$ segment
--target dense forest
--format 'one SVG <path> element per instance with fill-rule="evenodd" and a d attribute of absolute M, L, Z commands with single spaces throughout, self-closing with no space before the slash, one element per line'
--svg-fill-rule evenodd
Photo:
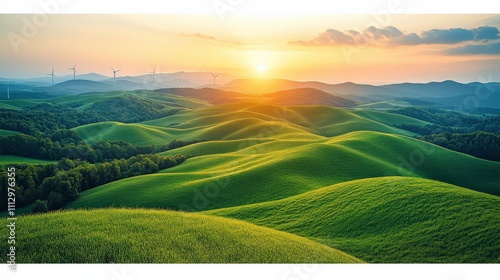
<path fill-rule="evenodd" d="M 70 106 L 45 103 L 40 104 L 20 110 L 0 109 L 0 129 L 18 131 L 29 135 L 38 136 L 41 134 L 44 136 L 49 136 L 58 130 L 70 129 L 81 125 L 98 122 L 107 121 L 116 121 L 128 123 L 144 121 L 164 117 L 173 114 L 179 110 L 168 106 L 145 99 L 141 99 L 136 97 L 127 95 L 108 99 L 100 102 L 96 102 L 81 112 Z"/>
<path fill-rule="evenodd" d="M 419 139 L 453 150 L 489 160 L 500 161 L 500 116 L 475 116 L 452 111 L 448 111 L 425 107 L 408 107 L 390 111 L 390 112 L 405 115 L 432 123 L 425 126 L 412 125 L 406 124 L 397 126 L 397 127 L 423 135 Z"/>
<path fill-rule="evenodd" d="M 452 111 L 448 111 L 427 107 L 407 107 L 394 110 L 389 110 L 389 112 L 404 115 L 432 123 L 424 127 L 420 127 L 415 125 L 408 125 L 402 126 L 400 127 L 423 135 L 441 133 L 446 131 L 451 132 L 464 133 L 482 131 L 500 134 L 500 116 L 475 116 Z"/>
<path fill-rule="evenodd" d="M 180 140 L 174 140 L 167 144 L 157 145 L 135 146 L 127 142 L 119 140 L 99 140 L 90 144 L 84 141 L 74 132 L 70 130 L 61 130 L 62 138 L 42 137 L 37 137 L 21 134 L 4 137 L 0 137 L 0 154 L 4 154 L 51 160 L 59 160 L 64 158 L 84 160 L 93 163 L 107 161 L 114 159 L 126 158 L 141 154 L 149 154 L 161 152 L 177 148 L 183 146 L 203 141 L 205 139 L 184 141 Z"/>
<path fill-rule="evenodd" d="M 16 172 L 16 206 L 21 207 L 34 204 L 33 210 L 37 212 L 58 209 L 77 198 L 80 192 L 113 181 L 133 176 L 152 173 L 181 163 L 188 157 L 184 155 L 170 156 L 162 156 L 155 154 L 198 142 L 204 140 L 175 140 L 162 145 L 135 146 L 125 141 L 113 140 L 100 140 L 87 144 L 72 128 L 86 124 L 104 121 L 137 122 L 164 117 L 173 114 L 178 110 L 167 105 L 127 95 L 94 103 L 84 110 L 78 110 L 70 106 L 45 103 L 19 110 L 0 109 L 0 128 L 24 133 L 15 135 L 0 137 L 0 154 L 13 155 L 43 159 L 58 160 L 57 163 L 42 165 L 11 165 L 22 172 Z M 0 192 L 4 198 L 7 191 L 7 172 L 3 169 L 0 173 L 1 187 Z M 0 211 L 7 210 L 6 200 L 1 200 Z"/>
<path fill-rule="evenodd" d="M 419 138 L 419 139 L 444 147 L 456 151 L 469 154 L 480 158 L 497 161 L 500 161 L 500 137 L 499 135 L 487 132 L 458 133 L 443 132 L 445 133 L 426 135 Z"/>
<path fill-rule="evenodd" d="M 181 155 L 171 156 L 149 155 L 139 155 L 124 159 L 116 159 L 109 162 L 93 164 L 80 160 L 76 160 L 64 159 L 56 163 L 44 165 L 10 165 L 23 172 L 16 172 L 16 207 L 21 207 L 29 205 L 36 202 L 33 211 L 40 212 L 62 208 L 66 204 L 76 199 L 80 192 L 117 180 L 138 175 L 154 173 L 162 169 L 170 168 L 179 164 L 186 160 L 187 156 Z M 0 172 L 0 192 L 2 197 L 6 197 L 7 191 L 7 173 L 5 169 Z M 0 200 L 0 211 L 7 210 L 6 200 Z"/>

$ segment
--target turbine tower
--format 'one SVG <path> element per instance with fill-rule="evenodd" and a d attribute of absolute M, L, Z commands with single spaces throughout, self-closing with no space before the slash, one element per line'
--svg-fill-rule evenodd
<path fill-rule="evenodd" d="M 12 80 L 11 82 L 7 84 L 7 99 L 10 99 L 10 86 L 13 82 Z"/>
<path fill-rule="evenodd" d="M 54 73 L 54 68 L 52 68 L 52 72 L 49 74 L 45 74 L 51 76 L 52 80 L 52 87 L 54 84 L 54 77 L 57 78 L 56 74 L 55 76 Z"/>
<path fill-rule="evenodd" d="M 72 70 L 73 70 L 73 71 L 74 81 L 75 79 L 75 74 L 77 73 L 76 68 L 76 64 L 74 67 L 70 68 L 67 69 Z"/>
<path fill-rule="evenodd" d="M 14 82 L 12 81 L 8 84 L 7 89 L 8 99 L 10 99 L 10 85 Z"/>
<path fill-rule="evenodd" d="M 153 80 L 153 84 L 155 84 L 156 69 L 156 66 L 153 71 L 154 72 L 150 72 L 148 73 L 152 74 Z"/>
<path fill-rule="evenodd" d="M 216 74 L 210 73 L 213 77 L 214 82 L 214 86 L 216 84 L 215 81 L 216 77 L 220 75 L 220 73 L 215 75 Z"/>
<path fill-rule="evenodd" d="M 109 67 L 112 69 L 113 73 L 114 83 L 114 88 L 116 85 L 116 73 L 122 70 L 120 69 L 116 70 L 112 67 Z"/>

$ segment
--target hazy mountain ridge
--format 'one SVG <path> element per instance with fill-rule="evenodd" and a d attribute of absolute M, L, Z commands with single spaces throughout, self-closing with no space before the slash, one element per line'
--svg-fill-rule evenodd
<path fill-rule="evenodd" d="M 388 100 L 406 101 L 413 104 L 425 104 L 438 107 L 464 108 L 468 110 L 480 107 L 500 109 L 500 82 L 489 82 L 485 83 L 475 82 L 466 84 L 448 80 L 440 82 L 418 83 L 403 83 L 382 85 L 378 86 L 348 82 L 336 84 L 331 84 L 315 81 L 304 82 L 282 79 L 240 78 L 230 74 L 223 73 L 214 78 L 210 72 L 177 72 L 175 73 L 157 73 L 153 79 L 153 74 L 149 74 L 137 76 L 124 76 L 113 78 L 94 73 L 78 75 L 76 80 L 70 79 L 73 75 L 55 79 L 55 85 L 50 85 L 51 78 L 47 77 L 19 80 L 14 80 L 10 86 L 10 99 L 27 98 L 43 98 L 55 95 L 70 94 L 76 94 L 88 92 L 121 90 L 128 91 L 142 89 L 165 89 L 188 96 L 208 101 L 214 104 L 226 103 L 244 100 L 266 102 L 273 99 L 272 104 L 289 105 L 299 105 L 318 104 L 347 107 L 356 106 L 351 101 L 359 103 L 373 103 Z M 0 94 L 0 99 L 7 99 L 7 79 L 0 78 L 2 91 L 6 94 Z M 278 97 L 276 92 L 289 91 L 293 96 L 285 97 L 284 92 Z M 347 100 L 339 100 L 340 96 Z M 300 92 L 294 91 L 301 88 Z M 334 96 L 329 97 L 325 93 Z M 304 89 L 308 89 L 306 94 Z"/>

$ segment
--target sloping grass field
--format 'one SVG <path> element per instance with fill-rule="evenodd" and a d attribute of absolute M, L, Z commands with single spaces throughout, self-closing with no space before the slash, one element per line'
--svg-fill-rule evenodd
<path fill-rule="evenodd" d="M 6 166 L 14 164 L 34 164 L 32 165 L 48 164 L 57 161 L 46 160 L 24 157 L 8 155 L 0 155 L 0 166 Z"/>
<path fill-rule="evenodd" d="M 192 156 L 180 165 L 152 174 L 133 177 L 109 183 L 83 192 L 78 199 L 65 206 L 70 210 L 36 215 L 27 215 L 19 218 L 20 262 L 222 262 L 376 262 L 461 263 L 465 262 L 500 263 L 500 163 L 476 158 L 415 139 L 416 133 L 394 127 L 403 124 L 424 126 L 430 123 L 400 115 L 364 109 L 346 109 L 323 106 L 294 106 L 286 107 L 253 103 L 239 103 L 216 105 L 171 94 L 136 91 L 131 94 L 160 102 L 181 104 L 177 113 L 163 118 L 139 123 L 101 122 L 73 128 L 88 143 L 101 139 L 126 141 L 135 145 L 166 144 L 175 139 L 205 141 L 160 153 L 164 155 L 186 154 Z M 71 100 L 66 97 L 53 98 L 55 103 L 66 104 L 73 102 L 82 109 L 98 101 L 125 93 L 115 93 L 79 95 Z M 199 212 L 187 213 L 175 210 Z"/>
<path fill-rule="evenodd" d="M 386 263 L 402 262 L 439 263 L 491 263 L 500 262 L 500 197 L 473 191 L 448 184 L 426 179 L 402 177 L 384 177 L 351 181 L 330 186 L 281 200 L 210 211 L 204 213 L 244 220 L 256 224 L 304 236 L 342 250 L 369 262 Z"/>
<path fill-rule="evenodd" d="M 187 209 L 204 210 L 249 204 L 285 198 L 333 184 L 358 179 L 396 175 L 428 178 L 498 195 L 500 191 L 498 183 L 498 172 L 500 163 L 483 160 L 452 151 L 407 137 L 373 132 L 362 131 L 310 142 L 285 140 L 260 143 L 232 152 L 200 156 L 189 159 L 183 164 L 156 174 L 134 177 L 114 182 L 86 191 L 75 201 L 68 206 L 72 208 L 120 206 L 137 207 L 154 207 L 172 209 Z M 418 165 L 411 165 L 412 156 L 416 151 L 423 155 Z M 218 150 L 213 145 L 198 143 L 195 147 Z M 188 153 L 190 145 L 169 153 Z"/>
<path fill-rule="evenodd" d="M 211 216 L 168 211 L 136 209 L 104 209 L 88 211 L 83 210 L 56 212 L 40 215 L 23 216 L 18 219 L 17 239 L 18 261 L 22 263 L 195 263 L 356 263 L 360 260 L 342 252 L 302 237 L 236 220 Z M 7 227 L 1 227 L 2 236 L 8 236 Z M 6 242 L 2 242 L 2 251 L 6 251 Z"/>

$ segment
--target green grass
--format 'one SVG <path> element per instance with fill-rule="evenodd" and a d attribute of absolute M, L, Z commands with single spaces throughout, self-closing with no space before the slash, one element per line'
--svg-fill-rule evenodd
<path fill-rule="evenodd" d="M 39 165 L 51 163 L 57 161 L 48 160 L 44 160 L 25 157 L 16 156 L 8 155 L 0 155 L 0 166 L 6 166 L 14 164 L 28 164 Z"/>
<path fill-rule="evenodd" d="M 0 129 L 0 136 L 8 136 L 13 135 L 20 134 L 20 132 L 8 130 Z"/>
<path fill-rule="evenodd" d="M 500 198 L 440 182 L 417 178 L 399 177 L 386 177 L 359 180 L 342 183 L 281 200 L 257 204 L 210 211 L 204 213 L 234 218 L 292 233 L 306 237 L 339 249 L 369 262 L 438 263 L 500 263 Z"/>
<path fill-rule="evenodd" d="M 191 158 L 182 164 L 155 174 L 140 176 L 117 181 L 84 192 L 68 207 L 106 207 L 110 206 L 147 207 L 182 209 L 187 205 L 196 210 L 204 210 L 235 206 L 280 199 L 299 194 L 333 184 L 357 179 L 397 175 L 419 177 L 433 179 L 458 185 L 480 191 L 500 195 L 500 188 L 498 184 L 500 163 L 483 160 L 452 151 L 408 137 L 372 132 L 362 131 L 331 138 L 309 141 L 280 140 L 258 142 L 234 143 L 248 147 L 236 151 L 210 155 L 210 151 L 226 148 L 230 150 L 235 148 L 220 142 L 213 143 L 207 142 L 170 151 L 170 153 L 189 151 L 196 155 L 195 148 L 206 149 L 207 155 Z M 424 155 L 423 161 L 418 165 L 406 167 L 402 162 L 411 160 L 416 151 Z"/>
<path fill-rule="evenodd" d="M 5 106 L 9 106 L 13 108 L 20 108 L 28 106 L 32 106 L 41 103 L 48 103 L 66 105 L 73 107 L 79 110 L 84 110 L 97 102 L 104 101 L 111 98 L 120 97 L 127 95 L 131 95 L 145 99 L 153 100 L 159 103 L 172 104 L 178 104 L 187 108 L 201 108 L 211 105 L 203 101 L 189 98 L 166 93 L 158 93 L 150 91 L 143 90 L 139 91 L 130 92 L 126 91 L 114 91 L 98 93 L 85 93 L 73 95 L 63 95 L 51 98 L 31 100 L 15 100 L 3 101 L 0 103 L 0 107 Z"/>
<path fill-rule="evenodd" d="M 18 217 L 17 222 L 16 262 L 21 263 L 202 263 L 354 263 L 359 260 L 340 251 L 299 236 L 270 229 L 231 219 L 195 214 L 189 214 L 167 211 L 135 209 L 105 209 L 101 210 L 88 210 L 68 211 Z M 7 227 L 3 226 L 0 231 L 3 236 L 8 236 Z M 3 238 L 2 252 L 7 252 L 7 241 Z"/>
<path fill-rule="evenodd" d="M 299 106 L 285 107 L 252 103 L 244 103 L 210 106 L 204 102 L 162 93 L 137 91 L 132 94 L 160 102 L 176 103 L 185 106 L 174 115 L 141 123 L 104 122 L 81 126 L 74 129 L 83 139 L 91 142 L 101 139 L 126 141 L 136 145 L 165 144 L 174 139 L 188 140 L 205 138 L 205 141 L 168 151 L 161 154 L 188 154 L 193 156 L 181 165 L 152 174 L 122 179 L 84 192 L 66 208 L 105 208 L 98 210 L 81 210 L 20 217 L 21 233 L 24 262 L 341 262 L 354 260 L 333 248 L 337 248 L 365 261 L 376 262 L 500 262 L 500 184 L 500 163 L 480 159 L 414 139 L 415 133 L 393 127 L 404 124 L 423 126 L 429 123 L 400 115 L 362 109 L 345 109 L 322 106 Z M 73 99 L 59 96 L 54 102 L 80 104 L 82 109 L 97 101 L 124 93 L 115 93 L 78 95 Z M 133 207 L 197 211 L 203 214 L 183 214 L 165 210 L 117 209 L 107 207 Z M 236 218 L 256 225 L 220 218 L 212 215 Z M 56 249 L 62 243 L 65 250 Z"/>
<path fill-rule="evenodd" d="M 411 136 L 416 134 L 392 127 L 393 124 L 414 124 L 423 126 L 428 123 L 422 121 L 400 115 L 381 112 L 375 112 L 369 115 L 366 111 L 358 110 L 353 110 L 323 106 L 295 106 L 287 107 L 249 103 L 238 103 L 236 104 L 227 104 L 187 111 L 171 116 L 155 120 L 144 122 L 149 125 L 167 127 L 177 123 L 176 128 L 185 129 L 196 127 L 198 128 L 217 125 L 240 119 L 256 119 L 267 122 L 279 122 L 288 124 L 298 129 L 307 131 L 318 135 L 330 137 L 354 131 L 363 130 L 367 130 Z"/>
<path fill-rule="evenodd" d="M 7 103 L 3 103 L 6 101 L 0 101 L 0 108 L 5 109 L 20 110 L 21 108 Z M 7 102 L 9 102 L 8 100 Z"/>
<path fill-rule="evenodd" d="M 170 132 L 167 128 L 156 127 L 139 124 L 128 124 L 117 122 L 100 122 L 97 123 L 80 126 L 74 129 L 80 136 L 90 143 L 101 139 L 110 140 L 122 140 L 137 145 L 161 144 L 165 144 L 176 138 L 175 132 Z"/>
<path fill-rule="evenodd" d="M 38 104 L 46 102 L 47 99 L 12 99 L 10 100 L 2 100 L 0 103 L 0 108 L 11 109 L 21 109 L 25 107 L 34 106 Z"/>
<path fill-rule="evenodd" d="M 362 110 L 351 110 L 322 106 L 304 106 L 286 107 L 248 103 L 220 105 L 189 110 L 184 110 L 174 115 L 137 124 L 126 124 L 115 122 L 105 122 L 86 125 L 73 129 L 85 140 L 92 142 L 98 139 L 113 140 L 124 140 L 136 145 L 153 144 L 165 144 L 174 139 L 180 139 L 237 140 L 252 138 L 262 138 L 308 140 L 314 140 L 336 136 L 355 131 L 366 130 L 410 136 L 415 136 L 415 133 L 393 127 L 393 125 L 407 124 L 424 125 L 428 123 L 400 115 L 381 112 L 369 112 Z"/>
<path fill-rule="evenodd" d="M 386 100 L 382 101 L 376 102 L 371 103 L 363 104 L 356 107 L 356 108 L 375 109 L 383 110 L 394 109 L 404 107 L 412 106 L 409 102 L 405 101 L 397 100 Z"/>

